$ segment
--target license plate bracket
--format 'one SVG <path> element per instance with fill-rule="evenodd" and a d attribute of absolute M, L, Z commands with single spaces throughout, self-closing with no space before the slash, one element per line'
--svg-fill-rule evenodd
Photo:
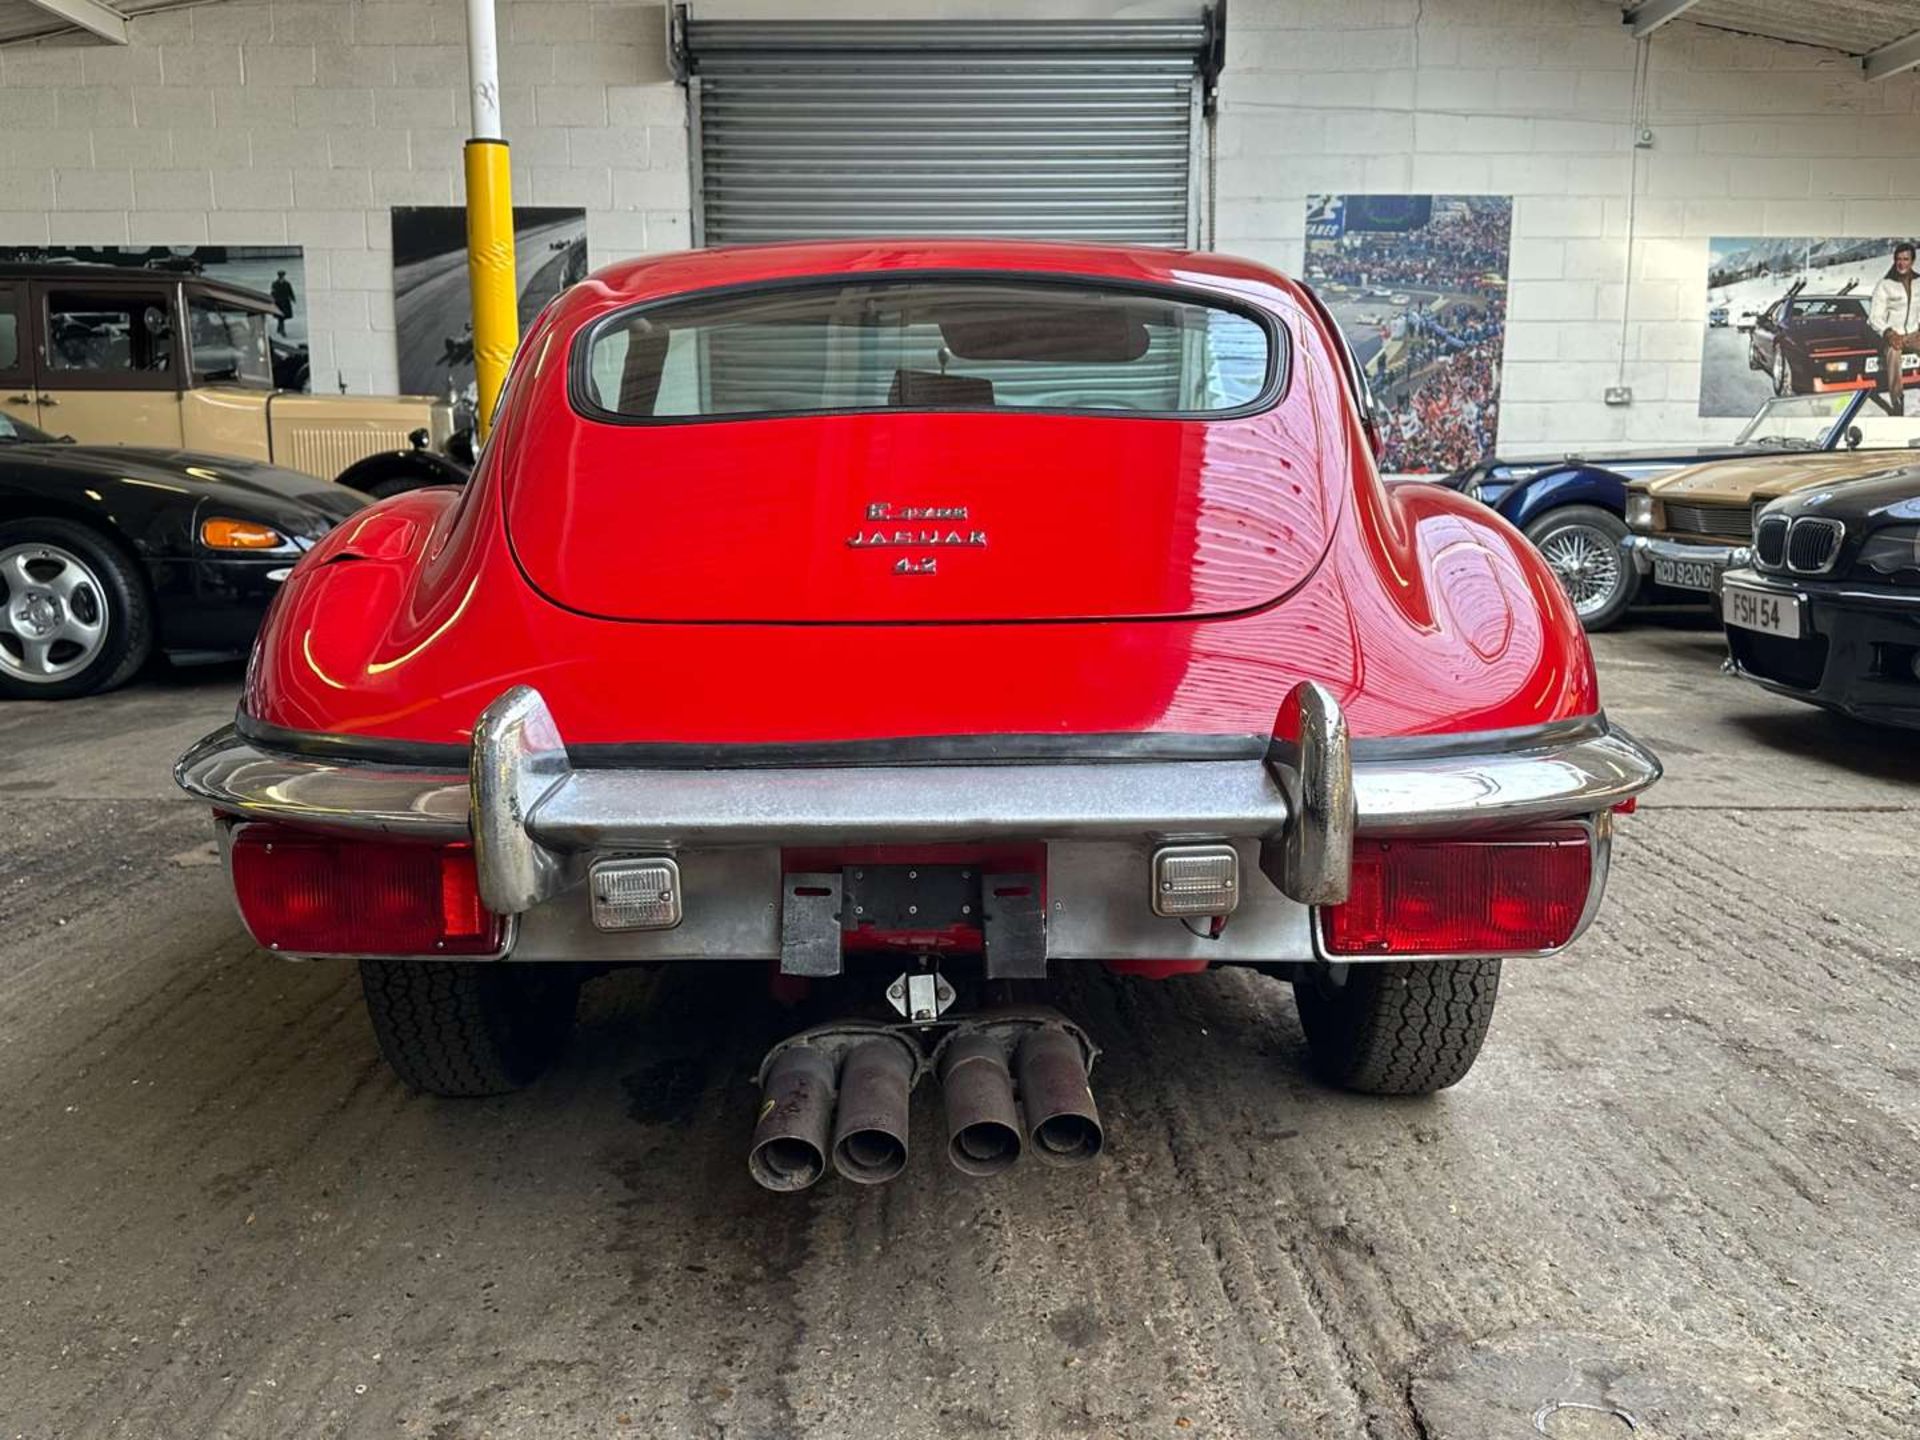
<path fill-rule="evenodd" d="M 844 867 L 841 877 L 845 898 L 841 916 L 843 929 L 850 932 L 866 929 L 888 932 L 944 931 L 953 928 L 980 926 L 980 867 L 936 864 L 862 864 Z"/>

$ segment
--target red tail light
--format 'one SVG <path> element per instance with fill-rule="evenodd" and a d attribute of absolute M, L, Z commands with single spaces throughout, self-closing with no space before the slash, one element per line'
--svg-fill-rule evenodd
<path fill-rule="evenodd" d="M 1523 834 L 1448 840 L 1360 840 L 1355 843 L 1348 901 L 1320 911 L 1325 950 L 1335 955 L 1517 954 L 1556 948 L 1572 939 L 1586 906 L 1592 871 L 1591 842 L 1584 828 L 1559 826 Z"/>
<path fill-rule="evenodd" d="M 258 943 L 285 953 L 325 955 L 492 955 L 501 949 L 504 922 L 480 900 L 472 851 L 468 844 L 442 846 L 322 836 L 265 823 L 239 826 L 232 836 L 231 874 L 242 917 Z"/>

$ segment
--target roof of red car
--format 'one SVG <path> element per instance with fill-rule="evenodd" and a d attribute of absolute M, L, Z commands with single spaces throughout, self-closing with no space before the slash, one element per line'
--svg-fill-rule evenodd
<path fill-rule="evenodd" d="M 1293 282 L 1268 267 L 1227 255 L 1141 246 L 982 239 L 878 238 L 867 240 L 801 242 L 682 251 L 613 264 L 591 274 L 580 286 L 601 303 L 639 301 L 689 291 L 801 276 L 896 270 L 954 270 L 1056 273 L 1162 283 L 1184 283 L 1239 292 L 1263 289 L 1293 292 Z"/>

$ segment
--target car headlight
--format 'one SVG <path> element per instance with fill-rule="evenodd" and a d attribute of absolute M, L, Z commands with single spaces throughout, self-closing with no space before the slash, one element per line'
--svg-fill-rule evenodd
<path fill-rule="evenodd" d="M 1629 492 L 1626 502 L 1626 520 L 1629 528 L 1637 532 L 1652 533 L 1657 527 L 1657 502 L 1650 494 Z"/>
<path fill-rule="evenodd" d="M 209 549 L 232 552 L 264 552 L 292 548 L 292 542 L 278 530 L 260 523 L 227 517 L 209 517 L 201 522 L 199 531 L 201 543 Z"/>
<path fill-rule="evenodd" d="M 1897 525 L 1883 528 L 1869 535 L 1862 546 L 1858 566 L 1879 575 L 1891 576 L 1904 571 L 1920 571 L 1920 525 Z"/>

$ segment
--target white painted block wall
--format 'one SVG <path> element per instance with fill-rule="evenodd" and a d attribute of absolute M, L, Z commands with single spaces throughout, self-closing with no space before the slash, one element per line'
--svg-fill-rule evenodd
<path fill-rule="evenodd" d="M 1635 53 L 1612 0 L 1233 0 L 1219 130 L 1219 246 L 1296 270 L 1302 257 L 1305 195 L 1321 191 L 1508 193 L 1516 198 L 1502 444 L 1531 448 L 1720 437 L 1738 423 L 1696 417 L 1707 238 L 1717 234 L 1908 234 L 1920 232 L 1920 77 L 1867 85 L 1843 56 L 1676 23 L 1655 37 L 1648 74 L 1653 149 L 1635 153 L 1630 122 Z M 294 243 L 306 246 L 316 385 L 385 390 L 396 385 L 388 206 L 458 203 L 466 107 L 461 0 L 228 0 L 133 21 L 130 47 L 35 46 L 0 49 L 0 243 Z M 595 263 L 689 243 L 686 99 L 668 76 L 662 5 L 614 0 L 500 0 L 505 115 L 520 203 L 584 206 Z M 1142 11 L 1070 0 L 1040 7 L 997 0 L 824 0 L 806 5 L 714 0 L 702 12 L 865 17 Z M 1606 408 L 1600 393 L 1619 378 L 1636 391 L 1632 408 Z M 1629 285 L 1628 196 L 1639 185 Z"/>
<path fill-rule="evenodd" d="M 130 46 L 35 45 L 0 49 L 0 244 L 287 243 L 305 247 L 314 386 L 390 392 L 397 387 L 389 207 L 462 202 L 461 149 L 468 122 L 463 0 L 231 0 L 132 20 Z M 504 124 L 512 147 L 515 203 L 585 207 L 594 262 L 688 246 L 690 213 L 685 97 L 668 73 L 662 6 L 601 0 L 499 0 Z"/>
<path fill-rule="evenodd" d="M 1920 232 L 1920 81 L 1913 73 L 1868 86 L 1855 63 L 1831 52 L 1673 23 L 1650 42 L 1647 96 L 1653 147 L 1636 153 L 1631 123 L 1636 47 L 1620 22 L 1620 5 L 1592 0 L 1233 0 L 1220 117 L 1219 246 L 1297 271 L 1303 257 L 1303 198 L 1318 191 L 1510 193 L 1515 201 L 1501 445 L 1549 451 L 1626 442 L 1657 444 L 1728 437 L 1741 422 L 1697 417 L 1711 235 L 1912 235 Z M 1606 407 L 1602 391 L 1617 381 L 1633 387 L 1632 407 Z M 1630 280 L 1627 238 L 1630 186 L 1638 184 Z"/>

